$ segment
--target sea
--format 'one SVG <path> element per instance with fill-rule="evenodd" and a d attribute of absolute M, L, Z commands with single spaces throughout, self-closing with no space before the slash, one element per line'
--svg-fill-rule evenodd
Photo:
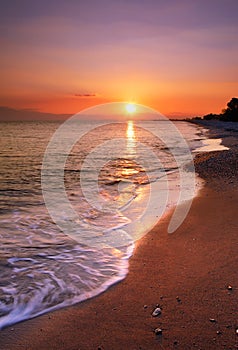
<path fill-rule="evenodd" d="M 172 123 L 188 146 L 183 157 L 184 148 L 179 151 L 183 161 L 178 162 L 174 149 L 179 149 L 179 141 L 173 134 L 168 132 L 168 123 L 164 121 L 141 121 L 129 120 L 122 122 L 108 122 L 100 126 L 98 122 L 83 120 L 73 130 L 74 137 L 78 132 L 78 140 L 68 148 L 60 139 L 61 150 L 55 148 L 53 155 L 57 161 L 51 161 L 52 153 L 49 143 L 62 123 L 57 121 L 0 122 L 0 293 L 0 328 L 94 297 L 126 277 L 128 272 L 129 260 L 139 239 L 150 230 L 169 209 L 177 203 L 181 191 L 179 175 L 180 167 L 187 167 L 187 172 L 194 171 L 188 154 L 194 156 L 199 148 L 203 146 L 206 139 L 205 130 L 195 124 L 177 121 Z M 201 185 L 196 176 L 194 197 Z M 156 187 L 150 190 L 152 184 L 158 187 L 166 197 L 155 192 Z M 68 211 L 75 216 L 69 224 Z M 59 180 L 63 190 L 57 193 Z M 63 164 L 59 156 L 65 151 Z M 158 208 L 153 211 L 155 201 Z M 164 135 L 163 140 L 157 136 Z"/>

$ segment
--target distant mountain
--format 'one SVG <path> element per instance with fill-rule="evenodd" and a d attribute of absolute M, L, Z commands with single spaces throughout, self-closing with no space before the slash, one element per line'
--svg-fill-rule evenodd
<path fill-rule="evenodd" d="M 4 106 L 0 106 L 0 122 L 5 121 L 64 121 L 69 118 L 73 116 L 73 114 L 61 114 L 47 113 L 41 112 L 37 110 L 31 109 L 15 109 L 10 107 Z M 121 122 L 122 112 L 120 111 L 116 114 L 112 112 L 111 114 L 107 111 L 104 115 L 100 109 L 100 104 L 97 108 L 93 109 L 87 109 L 80 115 L 82 119 L 99 120 L 104 120 L 117 121 Z M 165 117 L 159 113 L 155 112 L 149 112 L 139 112 L 134 115 L 127 115 L 127 119 L 142 120 L 165 120 L 169 119 L 176 120 L 180 120 L 185 119 L 184 114 L 178 113 L 171 114 Z"/>
<path fill-rule="evenodd" d="M 28 109 L 15 109 L 8 107 L 4 106 L 0 106 L 0 121 L 38 121 L 53 120 L 51 121 L 58 120 L 62 120 L 62 121 L 70 117 L 72 115 L 70 114 L 57 114 L 40 112 L 36 110 Z"/>

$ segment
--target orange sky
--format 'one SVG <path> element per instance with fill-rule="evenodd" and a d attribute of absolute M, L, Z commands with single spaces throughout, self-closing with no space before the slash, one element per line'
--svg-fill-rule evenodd
<path fill-rule="evenodd" d="M 1 55 L 0 106 L 7 106 L 20 109 L 30 108 L 53 113 L 75 113 L 87 107 L 100 103 L 122 101 L 132 101 L 152 107 L 166 115 L 175 117 L 201 115 L 211 112 L 219 113 L 231 98 L 237 96 L 238 88 L 238 24 L 237 20 L 238 4 L 236 0 L 220 0 L 215 4 L 210 0 L 202 0 L 196 3 L 186 0 L 176 1 L 172 0 L 126 1 L 103 0 L 100 4 L 94 1 L 83 3 L 58 1 L 46 1 L 36 4 L 26 0 L 13 7 L 6 3 L 1 5 L 0 17 L 1 39 Z"/>

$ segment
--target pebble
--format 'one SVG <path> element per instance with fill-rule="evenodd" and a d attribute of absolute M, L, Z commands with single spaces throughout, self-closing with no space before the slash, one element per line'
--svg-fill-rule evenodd
<path fill-rule="evenodd" d="M 227 288 L 228 290 L 232 290 L 233 289 L 231 285 L 228 285 Z"/>
<path fill-rule="evenodd" d="M 158 335 L 162 335 L 162 329 L 160 328 L 156 328 L 154 331 L 155 334 Z"/>
<path fill-rule="evenodd" d="M 236 334 L 238 335 L 238 327 L 236 330 Z"/>
<path fill-rule="evenodd" d="M 161 310 L 158 306 L 157 309 L 156 307 L 152 314 L 153 317 L 155 317 L 161 314 Z"/>
<path fill-rule="evenodd" d="M 217 321 L 215 319 L 211 318 L 209 320 L 210 322 L 215 323 Z"/>
<path fill-rule="evenodd" d="M 217 333 L 217 335 L 221 335 L 223 333 L 219 330 L 215 333 Z"/>
<path fill-rule="evenodd" d="M 181 302 L 181 299 L 177 296 L 176 298 L 177 302 Z"/>
<path fill-rule="evenodd" d="M 146 305 L 142 306 L 145 308 L 143 309 L 147 309 L 148 306 Z"/>

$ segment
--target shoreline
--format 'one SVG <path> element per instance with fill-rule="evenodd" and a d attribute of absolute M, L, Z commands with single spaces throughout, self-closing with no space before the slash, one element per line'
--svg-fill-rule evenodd
<path fill-rule="evenodd" d="M 0 349 L 6 350 L 17 349 L 107 349 L 171 349 L 175 348 L 186 349 L 236 349 L 237 336 L 235 332 L 237 327 L 236 311 L 238 299 L 238 290 L 236 270 L 237 260 L 237 227 L 236 210 L 238 201 L 237 172 L 237 136 L 227 136 L 222 140 L 225 146 L 232 147 L 229 151 L 202 153 L 196 156 L 195 165 L 197 172 L 205 181 L 205 186 L 194 200 L 192 207 L 185 221 L 175 233 L 167 234 L 167 226 L 173 210 L 164 218 L 145 236 L 137 244 L 129 263 L 129 273 L 123 281 L 112 286 L 105 292 L 94 298 L 72 306 L 49 313 L 4 329 L 0 333 Z M 152 317 L 151 313 L 158 303 L 163 310 L 160 317 Z M 162 336 L 156 336 L 153 330 L 158 327 L 163 331 Z M 232 290 L 227 289 L 228 284 L 232 286 Z M 210 322 L 213 318 L 217 322 Z"/>

